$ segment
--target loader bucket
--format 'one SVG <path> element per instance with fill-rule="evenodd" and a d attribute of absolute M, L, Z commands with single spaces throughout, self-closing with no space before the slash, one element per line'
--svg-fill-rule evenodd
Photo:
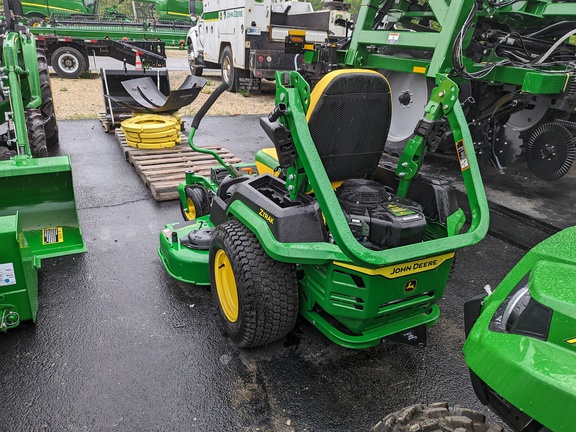
<path fill-rule="evenodd" d="M 161 93 L 167 96 L 170 94 L 170 83 L 167 69 L 147 70 L 114 70 L 100 69 L 106 114 L 106 118 L 114 126 L 126 118 L 131 116 L 133 110 L 119 104 L 110 98 L 117 98 L 128 97 L 131 101 L 132 99 L 122 84 L 123 81 L 139 78 L 150 77 Z"/>
<path fill-rule="evenodd" d="M 10 160 L 0 162 L 0 217 L 18 214 L 24 236 L 30 251 L 34 257 L 40 259 L 84 252 L 86 251 L 79 224 L 74 194 L 70 159 L 66 156 L 43 158 L 31 158 L 24 156 L 17 156 Z"/>

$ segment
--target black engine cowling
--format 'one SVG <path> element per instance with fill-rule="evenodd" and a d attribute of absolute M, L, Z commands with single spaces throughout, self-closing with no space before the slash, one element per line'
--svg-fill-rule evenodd
<path fill-rule="evenodd" d="M 422 241 L 426 227 L 426 219 L 422 212 L 422 207 L 417 203 L 411 200 L 402 198 L 387 191 L 385 187 L 376 181 L 361 179 L 345 180 L 336 190 L 336 194 L 348 221 L 351 231 L 361 244 L 369 248 L 379 250 L 405 245 Z"/>

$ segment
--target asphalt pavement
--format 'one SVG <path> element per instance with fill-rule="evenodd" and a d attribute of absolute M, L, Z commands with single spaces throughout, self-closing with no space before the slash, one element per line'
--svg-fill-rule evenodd
<path fill-rule="evenodd" d="M 0 432 L 53 431 L 366 431 L 386 414 L 413 403 L 445 401 L 489 412 L 474 397 L 461 350 L 464 341 L 463 302 L 483 292 L 484 285 L 496 285 L 523 254 L 523 250 L 490 236 L 477 245 L 458 252 L 458 262 L 441 304 L 441 321 L 429 331 L 429 346 L 421 349 L 387 342 L 375 348 L 357 351 L 336 346 L 303 320 L 285 339 L 260 349 L 242 350 L 235 347 L 221 331 L 209 290 L 180 283 L 167 275 L 157 254 L 158 238 L 164 224 L 181 220 L 177 201 L 156 203 L 112 136 L 105 134 L 98 120 L 60 121 L 61 153 L 71 156 L 79 215 L 88 252 L 80 255 L 43 260 L 39 280 L 40 300 L 38 321 L 0 335 Z M 198 144 L 221 144 L 244 160 L 250 160 L 257 149 L 269 144 L 258 126 L 258 116 L 206 117 L 196 135 Z"/>

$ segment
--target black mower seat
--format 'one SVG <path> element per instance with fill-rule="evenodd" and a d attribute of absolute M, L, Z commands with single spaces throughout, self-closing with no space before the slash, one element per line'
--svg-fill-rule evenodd
<path fill-rule="evenodd" d="M 387 80 L 378 72 L 368 70 L 346 69 L 329 73 L 318 83 L 311 94 L 311 102 L 306 116 L 311 135 L 329 177 L 332 181 L 364 177 L 374 173 L 382 155 L 389 131 L 391 119 L 391 92 Z"/>
<path fill-rule="evenodd" d="M 312 91 L 306 117 L 311 135 L 330 180 L 335 181 L 354 178 L 362 178 L 375 172 L 382 154 L 390 127 L 392 106 L 390 86 L 384 76 L 377 72 L 363 69 L 343 69 L 331 72 L 323 77 Z M 256 156 L 256 160 L 259 172 L 273 172 L 277 165 L 276 148 L 261 149 Z"/>

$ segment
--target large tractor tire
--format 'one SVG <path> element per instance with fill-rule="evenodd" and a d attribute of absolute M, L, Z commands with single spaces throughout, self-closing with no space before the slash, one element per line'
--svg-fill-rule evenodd
<path fill-rule="evenodd" d="M 41 110 L 37 109 L 26 110 L 26 124 L 30 149 L 32 156 L 37 158 L 49 156 L 46 143 L 46 138 L 44 130 L 44 123 Z"/>
<path fill-rule="evenodd" d="M 299 298 L 295 265 L 276 261 L 266 254 L 255 235 L 238 220 L 230 220 L 216 228 L 212 237 L 209 256 L 210 275 L 212 294 L 217 305 L 218 311 L 225 330 L 232 341 L 242 348 L 258 347 L 280 339 L 289 333 L 293 328 L 297 319 Z"/>
<path fill-rule="evenodd" d="M 87 60 L 81 52 L 74 48 L 70 47 L 62 47 L 57 49 L 56 49 L 52 55 L 51 62 L 52 66 L 57 74 L 61 77 L 74 79 L 79 77 L 87 70 L 88 64 Z"/>
<path fill-rule="evenodd" d="M 186 200 L 187 198 L 188 211 L 185 210 L 181 201 L 180 204 L 181 210 L 184 220 L 189 221 L 193 220 L 199 217 L 204 216 L 210 213 L 211 204 L 210 201 L 210 196 L 208 191 L 203 185 L 190 185 L 185 188 Z"/>
<path fill-rule="evenodd" d="M 485 416 L 479 412 L 458 406 L 451 407 L 446 403 L 435 403 L 431 404 L 419 404 L 408 407 L 387 416 L 373 427 L 370 432 L 459 432 L 503 432 L 504 430 L 500 425 L 496 424 L 487 425 L 485 422 Z"/>
<path fill-rule="evenodd" d="M 6 147 L 2 146 L 0 146 L 0 161 L 4 160 L 8 160 L 12 157 L 16 155 L 16 152 Z"/>
<path fill-rule="evenodd" d="M 47 61 L 43 50 L 37 48 L 37 55 L 39 72 L 41 89 L 42 101 L 40 108 L 44 121 L 44 131 L 46 135 L 46 143 L 49 148 L 59 145 L 59 136 L 58 125 L 56 119 L 50 80 Z"/>

